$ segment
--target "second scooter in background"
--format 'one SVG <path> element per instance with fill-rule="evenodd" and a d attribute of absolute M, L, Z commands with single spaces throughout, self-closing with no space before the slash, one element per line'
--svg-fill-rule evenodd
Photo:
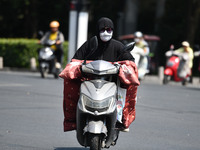
<path fill-rule="evenodd" d="M 138 69 L 138 76 L 139 80 L 145 79 L 144 78 L 147 73 L 149 73 L 148 64 L 148 58 L 149 50 L 148 43 L 144 40 L 143 35 L 140 31 L 138 31 L 134 33 L 134 37 L 135 45 L 134 49 L 130 52 L 133 56 L 135 59 L 135 64 L 137 65 Z"/>

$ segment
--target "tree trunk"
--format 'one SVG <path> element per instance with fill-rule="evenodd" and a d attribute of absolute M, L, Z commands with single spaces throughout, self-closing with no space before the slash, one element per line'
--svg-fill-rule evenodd
<path fill-rule="evenodd" d="M 156 15 L 155 15 L 156 17 L 155 21 L 156 19 L 155 26 L 155 32 L 157 32 L 159 27 L 160 19 L 163 17 L 165 9 L 165 4 L 166 0 L 157 0 Z"/>
<path fill-rule="evenodd" d="M 137 25 L 137 21 L 138 11 L 139 0 L 126 0 L 125 8 L 124 13 L 125 11 L 125 24 L 124 28 L 125 34 L 135 33 L 133 32 L 135 32 L 137 28 L 136 29 Z"/>
<path fill-rule="evenodd" d="M 38 22 L 37 13 L 36 14 L 37 10 L 37 5 L 38 3 L 37 2 L 39 1 L 35 0 L 31 0 L 32 5 L 31 6 L 31 13 L 32 11 L 31 18 L 31 25 L 30 23 L 31 27 L 31 38 L 36 38 L 37 36 L 37 26 Z"/>

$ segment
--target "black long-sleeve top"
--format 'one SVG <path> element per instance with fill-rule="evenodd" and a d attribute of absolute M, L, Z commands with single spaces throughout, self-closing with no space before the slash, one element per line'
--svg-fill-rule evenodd
<path fill-rule="evenodd" d="M 76 59 L 83 60 L 87 58 L 87 60 L 104 60 L 112 62 L 120 61 L 125 60 L 129 60 L 134 61 L 134 59 L 132 55 L 128 52 L 124 51 L 124 45 L 120 42 L 116 40 L 112 39 L 110 41 L 106 42 L 99 40 L 98 47 L 91 55 L 91 50 L 89 46 L 89 41 L 86 41 L 76 52 L 73 58 L 74 59 Z"/>

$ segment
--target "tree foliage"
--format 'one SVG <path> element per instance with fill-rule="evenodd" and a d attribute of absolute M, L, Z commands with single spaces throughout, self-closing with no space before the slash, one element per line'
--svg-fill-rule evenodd
<path fill-rule="evenodd" d="M 187 40 L 191 43 L 199 43 L 200 39 L 199 37 L 200 31 L 199 23 L 200 5 L 200 0 L 165 0 L 164 16 L 156 20 L 156 5 L 159 0 L 138 0 L 140 4 L 139 7 L 137 29 L 142 31 L 148 34 L 155 34 L 160 36 L 163 41 L 164 48 L 171 43 L 174 44 L 180 43 L 183 40 Z M 70 4 L 70 0 L 13 0 L 0 0 L 0 22 L 1 26 L 0 31 L 0 37 L 19 37 L 36 38 L 38 30 L 46 31 L 48 30 L 49 22 L 53 20 L 57 20 L 61 22 L 61 26 L 60 29 L 64 34 L 67 40 L 68 32 L 69 16 Z M 107 0 L 88 0 L 90 4 L 89 11 L 89 35 L 95 34 L 96 30 L 96 23 L 99 18 L 105 16 L 110 18 L 114 21 L 115 27 L 117 24 L 117 20 L 119 17 L 119 12 L 124 12 L 124 5 L 127 0 L 117 0 L 113 1 Z M 155 30 L 155 25 L 158 25 L 158 30 Z"/>
<path fill-rule="evenodd" d="M 53 20 L 57 20 L 61 22 L 62 23 L 61 28 L 63 32 L 67 32 L 68 20 L 69 0 L 36 0 L 1 0 L 0 3 L 0 22 L 1 26 L 0 33 L 0 37 L 26 37 L 31 38 L 36 37 L 38 30 L 48 30 L 49 22 Z"/>
<path fill-rule="evenodd" d="M 0 37 L 26 37 L 31 38 L 36 36 L 38 30 L 42 30 L 44 31 L 48 30 L 49 22 L 53 20 L 57 20 L 61 22 L 61 26 L 60 28 L 67 36 L 68 30 L 68 25 L 70 5 L 70 0 L 15 0 L 0 0 L 0 22 L 1 26 L 0 33 Z M 189 38 L 190 42 L 195 41 L 198 37 L 193 34 L 199 33 L 199 28 L 198 26 L 200 10 L 200 0 L 166 0 L 164 16 L 159 20 L 155 20 L 156 4 L 158 0 L 140 0 L 140 4 L 139 8 L 137 29 L 141 30 L 147 33 L 152 34 L 166 35 L 166 38 L 171 41 L 178 41 Z M 124 11 L 124 3 L 127 1 L 121 0 L 115 0 L 114 2 L 109 0 L 103 0 L 99 1 L 95 0 L 88 0 L 90 3 L 89 11 L 90 15 L 89 22 L 89 32 L 95 32 L 96 28 L 96 23 L 99 18 L 105 16 L 110 17 L 114 22 L 116 26 L 117 23 L 118 13 Z M 160 25 L 160 29 L 156 34 L 154 29 L 155 23 L 158 21 Z"/>
<path fill-rule="evenodd" d="M 135 2 L 139 2 L 138 10 L 137 23 L 136 29 L 141 31 L 146 34 L 152 34 L 157 35 L 161 37 L 156 55 L 160 66 L 165 64 L 165 58 L 164 54 L 169 48 L 170 44 L 174 44 L 177 49 L 183 40 L 188 40 L 193 48 L 195 44 L 200 44 L 200 28 L 199 24 L 200 18 L 199 19 L 200 11 L 200 0 L 117 0 L 113 1 L 109 0 L 88 0 L 89 4 L 89 22 L 88 26 L 89 36 L 90 37 L 96 33 L 96 23 L 99 18 L 104 16 L 112 19 L 114 23 L 116 30 L 119 16 L 125 12 L 125 3 L 129 1 Z M 45 31 L 49 30 L 49 22 L 53 20 L 57 20 L 61 23 L 60 30 L 64 33 L 66 41 L 68 38 L 68 26 L 69 22 L 70 0 L 0 0 L 0 22 L 1 26 L 0 31 L 0 38 L 36 38 L 39 30 Z M 163 1 L 165 6 L 163 9 L 164 14 L 158 18 L 156 17 L 157 5 L 159 1 Z M 113 33 L 116 34 L 117 30 Z"/>
<path fill-rule="evenodd" d="M 18 39 L 6 38 L 1 38 L 0 41 L 0 56 L 4 58 L 4 66 L 10 67 L 25 68 L 29 68 L 30 66 L 30 59 L 33 57 L 38 58 L 38 49 L 43 47 L 41 45 L 37 44 L 36 45 L 37 41 L 36 39 L 28 39 L 22 38 Z M 66 64 L 67 60 L 68 42 L 64 42 L 63 47 L 64 45 L 64 65 Z"/>

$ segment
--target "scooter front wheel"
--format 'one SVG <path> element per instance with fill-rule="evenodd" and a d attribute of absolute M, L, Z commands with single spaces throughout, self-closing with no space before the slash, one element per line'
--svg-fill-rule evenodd
<path fill-rule="evenodd" d="M 89 134 L 89 140 L 90 146 L 90 150 L 101 150 L 101 135 L 99 134 Z"/>
<path fill-rule="evenodd" d="M 169 76 L 168 75 L 164 75 L 163 84 L 168 84 L 169 80 Z"/>
<path fill-rule="evenodd" d="M 61 73 L 61 69 L 56 68 L 54 75 L 54 77 L 56 80 L 59 76 L 60 71 Z"/>
<path fill-rule="evenodd" d="M 182 86 L 185 86 L 187 83 L 187 79 L 183 79 L 182 82 Z"/>
<path fill-rule="evenodd" d="M 45 71 L 43 71 L 39 72 L 41 73 L 41 77 L 44 78 L 48 77 L 47 76 L 47 72 Z"/>
<path fill-rule="evenodd" d="M 55 80 L 56 79 L 60 76 L 59 75 L 55 73 L 54 76 Z"/>

